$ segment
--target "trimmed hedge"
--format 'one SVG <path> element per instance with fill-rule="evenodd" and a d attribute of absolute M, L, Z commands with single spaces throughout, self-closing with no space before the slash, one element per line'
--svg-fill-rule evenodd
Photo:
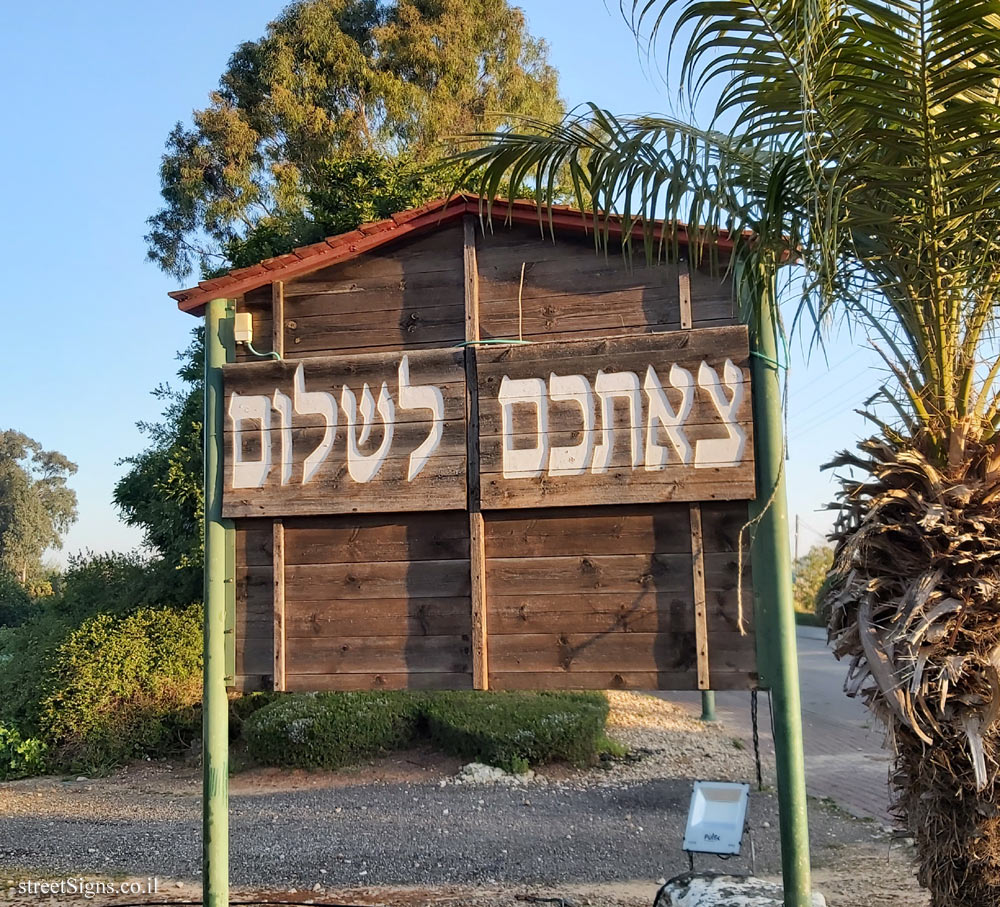
<path fill-rule="evenodd" d="M 405 747 L 415 740 L 420 714 L 419 697 L 398 692 L 339 693 L 294 694 L 282 697 L 249 715 L 244 722 L 242 733 L 249 755 L 258 762 L 271 765 L 311 768 L 336 768 L 355 763 L 383 752 Z"/>
<path fill-rule="evenodd" d="M 511 772 L 522 772 L 533 766 L 555 761 L 566 761 L 576 765 L 590 764 L 597 757 L 603 740 L 608 710 L 607 698 L 601 693 L 455 692 L 428 697 L 424 706 L 427 733 L 432 742 L 448 753 L 499 767 Z"/>
<path fill-rule="evenodd" d="M 243 707 L 237 699 L 231 713 L 250 712 L 243 722 L 242 735 L 251 759 L 267 765 L 313 768 L 337 768 L 426 739 L 446 753 L 520 773 L 532 766 L 560 760 L 579 765 L 592 763 L 607 744 L 604 731 L 609 705 L 602 693 L 464 692 L 424 693 L 352 692 L 284 695 L 255 711 L 253 698 Z"/>

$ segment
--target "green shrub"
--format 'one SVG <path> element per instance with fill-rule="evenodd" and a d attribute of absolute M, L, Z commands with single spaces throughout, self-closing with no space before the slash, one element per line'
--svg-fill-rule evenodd
<path fill-rule="evenodd" d="M 258 762 L 269 765 L 315 768 L 336 768 L 355 763 L 383 752 L 408 746 L 414 739 L 420 713 L 420 698 L 411 694 L 395 692 L 291 694 L 281 697 L 251 714 L 243 724 L 243 735 L 250 756 Z"/>
<path fill-rule="evenodd" d="M 60 592 L 52 602 L 53 609 L 78 622 L 101 613 L 125 614 L 140 607 L 186 606 L 198 600 L 201 594 L 201 571 L 176 569 L 160 559 L 150 558 L 137 552 L 102 554 L 87 553 L 72 558 L 62 579 Z"/>
<path fill-rule="evenodd" d="M 578 765 L 589 764 L 595 760 L 603 740 L 608 708 L 607 698 L 601 693 L 456 692 L 435 695 L 426 699 L 423 710 L 428 734 L 432 742 L 448 753 L 499 767 L 511 772 L 522 772 L 535 765 L 562 760 Z"/>
<path fill-rule="evenodd" d="M 229 732 L 230 740 L 235 740 L 242 736 L 245 723 L 250 716 L 278 699 L 285 697 L 283 693 L 267 691 L 258 691 L 243 694 L 230 700 L 229 715 Z"/>
<path fill-rule="evenodd" d="M 46 746 L 42 741 L 33 737 L 24 738 L 14 727 L 0 722 L 0 780 L 12 780 L 42 773 L 45 769 Z"/>
<path fill-rule="evenodd" d="M 58 654 L 59 648 L 73 629 L 72 623 L 64 616 L 47 609 L 43 609 L 22 625 L 14 628 L 0 628 L 0 722 L 6 722 L 31 735 L 40 736 L 42 729 L 41 703 L 50 685 L 50 679 Z"/>
<path fill-rule="evenodd" d="M 138 755 L 163 755 L 183 747 L 198 731 L 197 709 L 193 708 L 201 693 L 202 610 L 198 604 L 179 610 L 168 608 L 140 608 L 127 615 L 97 614 L 69 633 L 49 659 L 48 675 L 39 705 L 40 725 L 56 752 L 58 762 L 69 766 L 104 767 Z"/>
<path fill-rule="evenodd" d="M 32 599 L 28 592 L 12 574 L 0 570 L 0 627 L 15 627 L 21 625 L 31 616 L 33 608 Z"/>

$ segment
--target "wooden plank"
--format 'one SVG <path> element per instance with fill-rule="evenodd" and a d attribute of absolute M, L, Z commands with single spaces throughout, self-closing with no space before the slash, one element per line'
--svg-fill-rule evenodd
<path fill-rule="evenodd" d="M 442 518 L 413 524 L 395 515 L 373 514 L 359 514 L 348 517 L 298 517 L 285 519 L 285 562 L 293 564 L 346 563 L 366 562 L 376 558 L 381 561 L 407 561 L 438 560 L 468 557 L 468 525 L 464 512 L 436 512 L 412 516 Z M 248 566 L 263 566 L 272 563 L 272 539 L 269 523 L 266 534 L 255 529 L 245 534 L 240 557 L 241 564 Z M 252 525 L 262 521 L 243 520 Z M 350 520 L 350 524 L 332 522 Z"/>
<path fill-rule="evenodd" d="M 407 280 L 415 274 L 428 274 L 436 272 L 461 273 L 461 227 L 449 225 L 414 237 L 405 237 L 353 259 L 318 270 L 288 283 L 288 288 L 297 293 L 314 284 L 329 283 L 343 284 L 359 279 L 386 277 Z M 461 290 L 456 295 L 461 300 Z"/>
<path fill-rule="evenodd" d="M 691 289 L 691 283 L 690 276 L 685 265 L 681 265 L 678 276 L 679 298 L 680 322 L 681 330 L 688 330 L 693 327 Z"/>
<path fill-rule="evenodd" d="M 268 678 L 267 689 L 271 687 L 270 679 L 273 669 L 273 558 L 269 556 L 263 564 L 254 568 L 255 576 L 249 580 L 244 554 L 248 546 L 257 547 L 261 535 L 265 532 L 268 537 L 267 548 L 271 549 L 273 532 L 271 520 L 236 524 L 235 624 L 236 645 L 235 660 L 236 685 L 241 686 L 240 677 Z M 250 688 L 261 688 L 257 685 Z"/>
<path fill-rule="evenodd" d="M 654 589 L 644 589 L 638 592 L 592 593 L 577 596 L 536 594 L 522 595 L 493 594 L 490 600 L 490 635 L 505 635 L 529 633 L 575 633 L 638 632 L 671 634 L 676 633 L 691 634 L 694 630 L 694 619 L 688 597 L 682 593 L 666 594 Z"/>
<path fill-rule="evenodd" d="M 608 505 L 599 507 L 489 511 L 485 523 L 487 555 L 514 557 L 572 555 L 576 554 L 671 553 L 680 554 L 689 552 L 689 536 L 686 524 L 687 512 L 684 504 L 649 505 L 640 504 L 627 506 Z"/>
<path fill-rule="evenodd" d="M 709 651 L 707 617 L 705 567 L 701 512 L 700 505 L 694 502 L 690 507 L 690 529 L 692 560 L 692 579 L 698 682 L 698 688 L 704 690 L 710 689 L 709 670 Z"/>
<path fill-rule="evenodd" d="M 749 367 L 749 346 L 747 330 L 743 324 L 725 327 L 707 328 L 685 332 L 677 331 L 625 338 L 620 341 L 613 336 L 595 340 L 563 341 L 511 346 L 501 345 L 485 347 L 481 350 L 480 367 L 501 366 L 511 378 L 534 377 L 539 359 L 558 364 L 553 370 L 563 374 L 596 372 L 597 368 L 620 371 L 645 353 L 661 357 L 669 364 L 697 365 L 703 360 L 729 356 L 737 366 Z M 578 365 L 567 371 L 565 365 Z M 226 366 L 234 370 L 238 366 Z"/>
<path fill-rule="evenodd" d="M 285 690 L 286 664 L 285 594 L 285 568 L 284 527 L 281 520 L 274 520 L 273 525 L 273 666 L 273 690 L 278 691 Z"/>
<path fill-rule="evenodd" d="M 490 683 L 494 690 L 595 690 L 620 689 L 646 691 L 651 690 L 689 690 L 694 688 L 696 677 L 694 671 L 622 671 L 525 672 L 491 672 Z M 721 672 L 714 675 L 714 685 L 717 690 L 746 690 L 757 686 L 756 672 Z"/>
<path fill-rule="evenodd" d="M 476 380 L 477 366 L 475 343 L 480 339 L 478 277 L 475 219 L 468 215 L 463 222 L 464 307 L 465 313 L 467 436 L 470 594 L 472 637 L 472 659 L 473 688 L 481 690 L 488 689 L 488 632 L 485 537 L 484 521 L 479 502 L 479 422 L 477 384 Z"/>
<path fill-rule="evenodd" d="M 451 227 L 418 237 L 402 239 L 356 259 L 331 266 L 285 284 L 284 295 L 288 300 L 285 313 L 285 359 L 294 360 L 332 353 L 429 349 L 451 344 L 461 340 L 463 320 L 461 238 L 456 228 Z M 270 331 L 270 297 L 267 311 L 254 326 L 256 332 Z"/>
<path fill-rule="evenodd" d="M 430 345 L 453 346 L 463 338 L 462 307 L 458 305 L 444 305 L 391 313 L 383 313 L 377 320 L 368 312 L 346 315 L 327 315 L 287 320 L 288 349 L 298 354 L 320 355 L 354 351 L 361 348 L 382 347 L 389 349 L 419 349 Z"/>
<path fill-rule="evenodd" d="M 479 340 L 479 277 L 476 240 L 475 218 L 468 216 L 463 219 L 463 252 L 465 341 L 470 342 Z"/>
<path fill-rule="evenodd" d="M 405 598 L 468 597 L 470 592 L 468 562 L 464 560 L 375 563 L 286 566 L 285 590 L 286 602 L 323 602 L 333 600 L 381 600 L 387 598 Z M 259 583 L 270 583 L 270 570 L 251 567 L 245 570 L 248 589 Z"/>
<path fill-rule="evenodd" d="M 405 483 L 407 459 L 387 459 L 381 474 L 387 481 L 360 486 L 347 475 L 346 466 L 325 470 L 321 481 L 304 485 L 253 489 L 231 489 L 232 473 L 230 469 L 225 470 L 224 481 L 229 485 L 223 505 L 223 516 L 229 518 L 281 516 L 285 514 L 318 515 L 337 513 L 370 513 L 447 510 L 459 509 L 465 507 L 465 457 L 435 457 L 436 463 L 427 465 L 419 477 L 420 487 L 408 487 Z"/>
<path fill-rule="evenodd" d="M 289 674 L 385 673 L 465 673 L 471 671 L 471 652 L 468 637 L 442 636 L 402 637 L 347 636 L 297 638 L 289 641 L 287 668 Z"/>
<path fill-rule="evenodd" d="M 694 634 L 629 633 L 609 632 L 608 633 L 514 634 L 491 636 L 491 663 L 493 672 L 509 672 L 596 671 L 691 672 L 698 676 Z M 746 660 L 746 644 L 742 637 L 732 636 L 713 645 L 713 653 L 723 670 L 739 670 Z"/>
<path fill-rule="evenodd" d="M 339 672 L 322 674 L 293 674 L 288 676 L 288 690 L 293 691 L 342 691 L 387 690 L 451 690 L 472 689 L 471 672 L 443 672 L 353 673 Z"/>
<path fill-rule="evenodd" d="M 293 300 L 295 317 L 305 317 L 323 314 L 345 314 L 364 311 L 379 312 L 399 310 L 404 304 L 415 310 L 428 306 L 438 305 L 443 301 L 461 303 L 464 275 L 461 270 L 450 265 L 444 270 L 393 275 L 367 275 L 338 280 L 315 280 L 310 278 L 287 283 L 285 289 L 286 299 Z"/>
<path fill-rule="evenodd" d="M 488 654 L 487 577 L 488 571 L 485 549 L 483 516 L 481 512 L 470 512 L 470 598 L 472 621 L 473 685 L 475 689 L 483 690 L 488 689 Z"/>
<path fill-rule="evenodd" d="M 501 594 L 524 595 L 536 592 L 549 592 L 562 595 L 574 595 L 587 592 L 637 592 L 649 587 L 663 593 L 687 591 L 689 582 L 688 557 L 684 555 L 639 553 L 635 554 L 593 556 L 589 555 L 517 558 L 491 558 L 488 579 L 488 592 Z"/>
<path fill-rule="evenodd" d="M 272 350 L 283 357 L 285 349 L 284 338 L 285 333 L 284 296 L 284 282 L 275 280 L 272 284 Z"/>
<path fill-rule="evenodd" d="M 537 593 L 567 596 L 596 592 L 605 593 L 637 592 L 654 589 L 657 593 L 690 595 L 691 570 L 689 554 L 660 554 L 636 553 L 617 555 L 590 555 L 514 558 L 491 557 L 487 583 L 489 594 L 526 595 Z M 713 590 L 735 587 L 736 559 L 727 553 L 706 555 L 706 581 Z"/>
<path fill-rule="evenodd" d="M 484 509 L 541 506 L 737 499 L 754 497 L 752 401 L 746 328 L 738 326 L 646 336 L 485 348 L 478 352 L 478 374 L 481 498 Z"/>
<path fill-rule="evenodd" d="M 660 473 L 613 474 L 601 485 L 583 489 L 575 476 L 550 478 L 529 487 L 512 489 L 497 473 L 484 477 L 482 484 L 483 508 L 507 508 L 579 506 L 588 499 L 594 505 L 629 503 L 702 501 L 709 500 L 742 500 L 755 497 L 755 483 L 751 468 L 741 466 L 738 471 L 716 469 L 698 471 L 706 474 L 679 481 L 665 481 Z"/>
<path fill-rule="evenodd" d="M 394 386 L 398 379 L 398 368 L 404 355 L 403 351 L 312 357 L 296 362 L 266 361 L 256 360 L 251 363 L 232 363 L 223 367 L 227 393 L 234 388 L 241 393 L 265 393 L 277 386 L 291 386 L 299 364 L 303 366 L 307 390 L 312 390 L 314 381 L 319 389 L 338 390 L 345 383 L 360 392 L 363 383 L 378 386 L 383 381 Z M 410 351 L 406 353 L 412 382 L 439 385 L 463 384 L 464 380 L 464 358 L 462 350 L 447 350 Z"/>
<path fill-rule="evenodd" d="M 437 350 L 408 353 L 366 354 L 292 361 L 286 360 L 232 365 L 224 372 L 226 417 L 223 514 L 226 518 L 371 512 L 464 509 L 466 502 L 466 384 L 463 351 Z M 236 404 L 246 407 L 238 423 L 233 413 Z M 365 399 L 370 405 L 370 423 L 365 421 Z M 354 395 L 353 417 L 347 402 Z M 261 413 L 269 428 L 261 428 Z"/>
<path fill-rule="evenodd" d="M 426 598 L 384 598 L 373 600 L 328 599 L 320 602 L 292 601 L 286 604 L 285 628 L 288 638 L 355 636 L 411 637 L 420 636 L 471 636 L 471 618 L 468 596 Z M 252 637 L 264 637 L 270 629 L 263 622 L 247 619 L 245 632 Z"/>
<path fill-rule="evenodd" d="M 637 592 L 588 592 L 577 595 L 564 595 L 542 592 L 506 595 L 495 593 L 490 600 L 490 634 L 514 634 L 528 632 L 566 632 L 587 633 L 614 630 L 625 633 L 635 632 L 694 633 L 695 619 L 689 592 L 664 592 L 650 587 Z M 706 590 L 706 617 L 709 637 L 739 635 L 734 590 Z"/>

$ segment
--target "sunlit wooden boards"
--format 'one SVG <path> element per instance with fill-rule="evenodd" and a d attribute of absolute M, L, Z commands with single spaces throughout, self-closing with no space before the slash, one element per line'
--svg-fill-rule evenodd
<path fill-rule="evenodd" d="M 472 688 L 469 522 L 465 511 L 446 512 L 285 518 L 284 522 L 284 575 L 285 690 L 436 688 Z M 243 689 L 270 688 L 274 646 L 272 608 L 273 535 L 270 520 L 240 520 L 237 525 L 237 676 Z"/>
<path fill-rule="evenodd" d="M 744 326 L 551 343 L 486 347 L 477 353 L 482 505 L 484 509 L 753 498 L 754 492 L 753 438 L 747 332 Z"/>
<path fill-rule="evenodd" d="M 486 523 L 490 668 L 491 689 L 697 689 L 696 612 L 693 606 L 689 506 L 682 504 L 504 511 L 491 513 Z M 739 529 L 746 520 L 746 502 L 722 502 L 703 505 L 710 671 L 713 689 L 746 689 L 754 680 L 753 614 L 747 614 L 748 636 L 739 634 L 736 601 Z M 744 558 L 744 582 L 748 582 L 748 558 Z"/>
<path fill-rule="evenodd" d="M 476 685 L 497 689 L 747 689 L 756 683 L 751 579 L 746 554 L 737 551 L 753 494 L 753 439 L 746 330 L 735 324 L 729 280 L 686 265 L 595 254 L 591 236 L 541 237 L 536 227 L 483 227 L 452 223 L 281 284 L 260 286 L 237 301 L 237 310 L 252 314 L 256 349 L 282 352 L 282 362 L 261 359 L 242 347 L 225 371 L 226 412 L 224 513 L 236 525 L 236 687 L 249 690 L 468 689 Z M 690 274 L 690 307 L 680 288 Z M 746 636 L 738 631 L 741 597 Z"/>
<path fill-rule="evenodd" d="M 234 517 L 457 509 L 466 505 L 466 382 L 463 350 L 415 350 L 411 351 L 235 364 L 224 367 L 226 429 L 225 434 L 223 516 Z"/>

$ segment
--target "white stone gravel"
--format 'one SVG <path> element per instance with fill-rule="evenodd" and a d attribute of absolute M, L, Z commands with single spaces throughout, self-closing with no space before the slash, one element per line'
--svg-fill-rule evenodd
<path fill-rule="evenodd" d="M 741 877 L 726 875 L 708 875 L 683 878 L 669 882 L 658 897 L 656 907 L 781 907 L 784 902 L 782 885 L 752 877 Z M 826 901 L 822 893 L 812 892 L 811 907 L 826 907 Z"/>

